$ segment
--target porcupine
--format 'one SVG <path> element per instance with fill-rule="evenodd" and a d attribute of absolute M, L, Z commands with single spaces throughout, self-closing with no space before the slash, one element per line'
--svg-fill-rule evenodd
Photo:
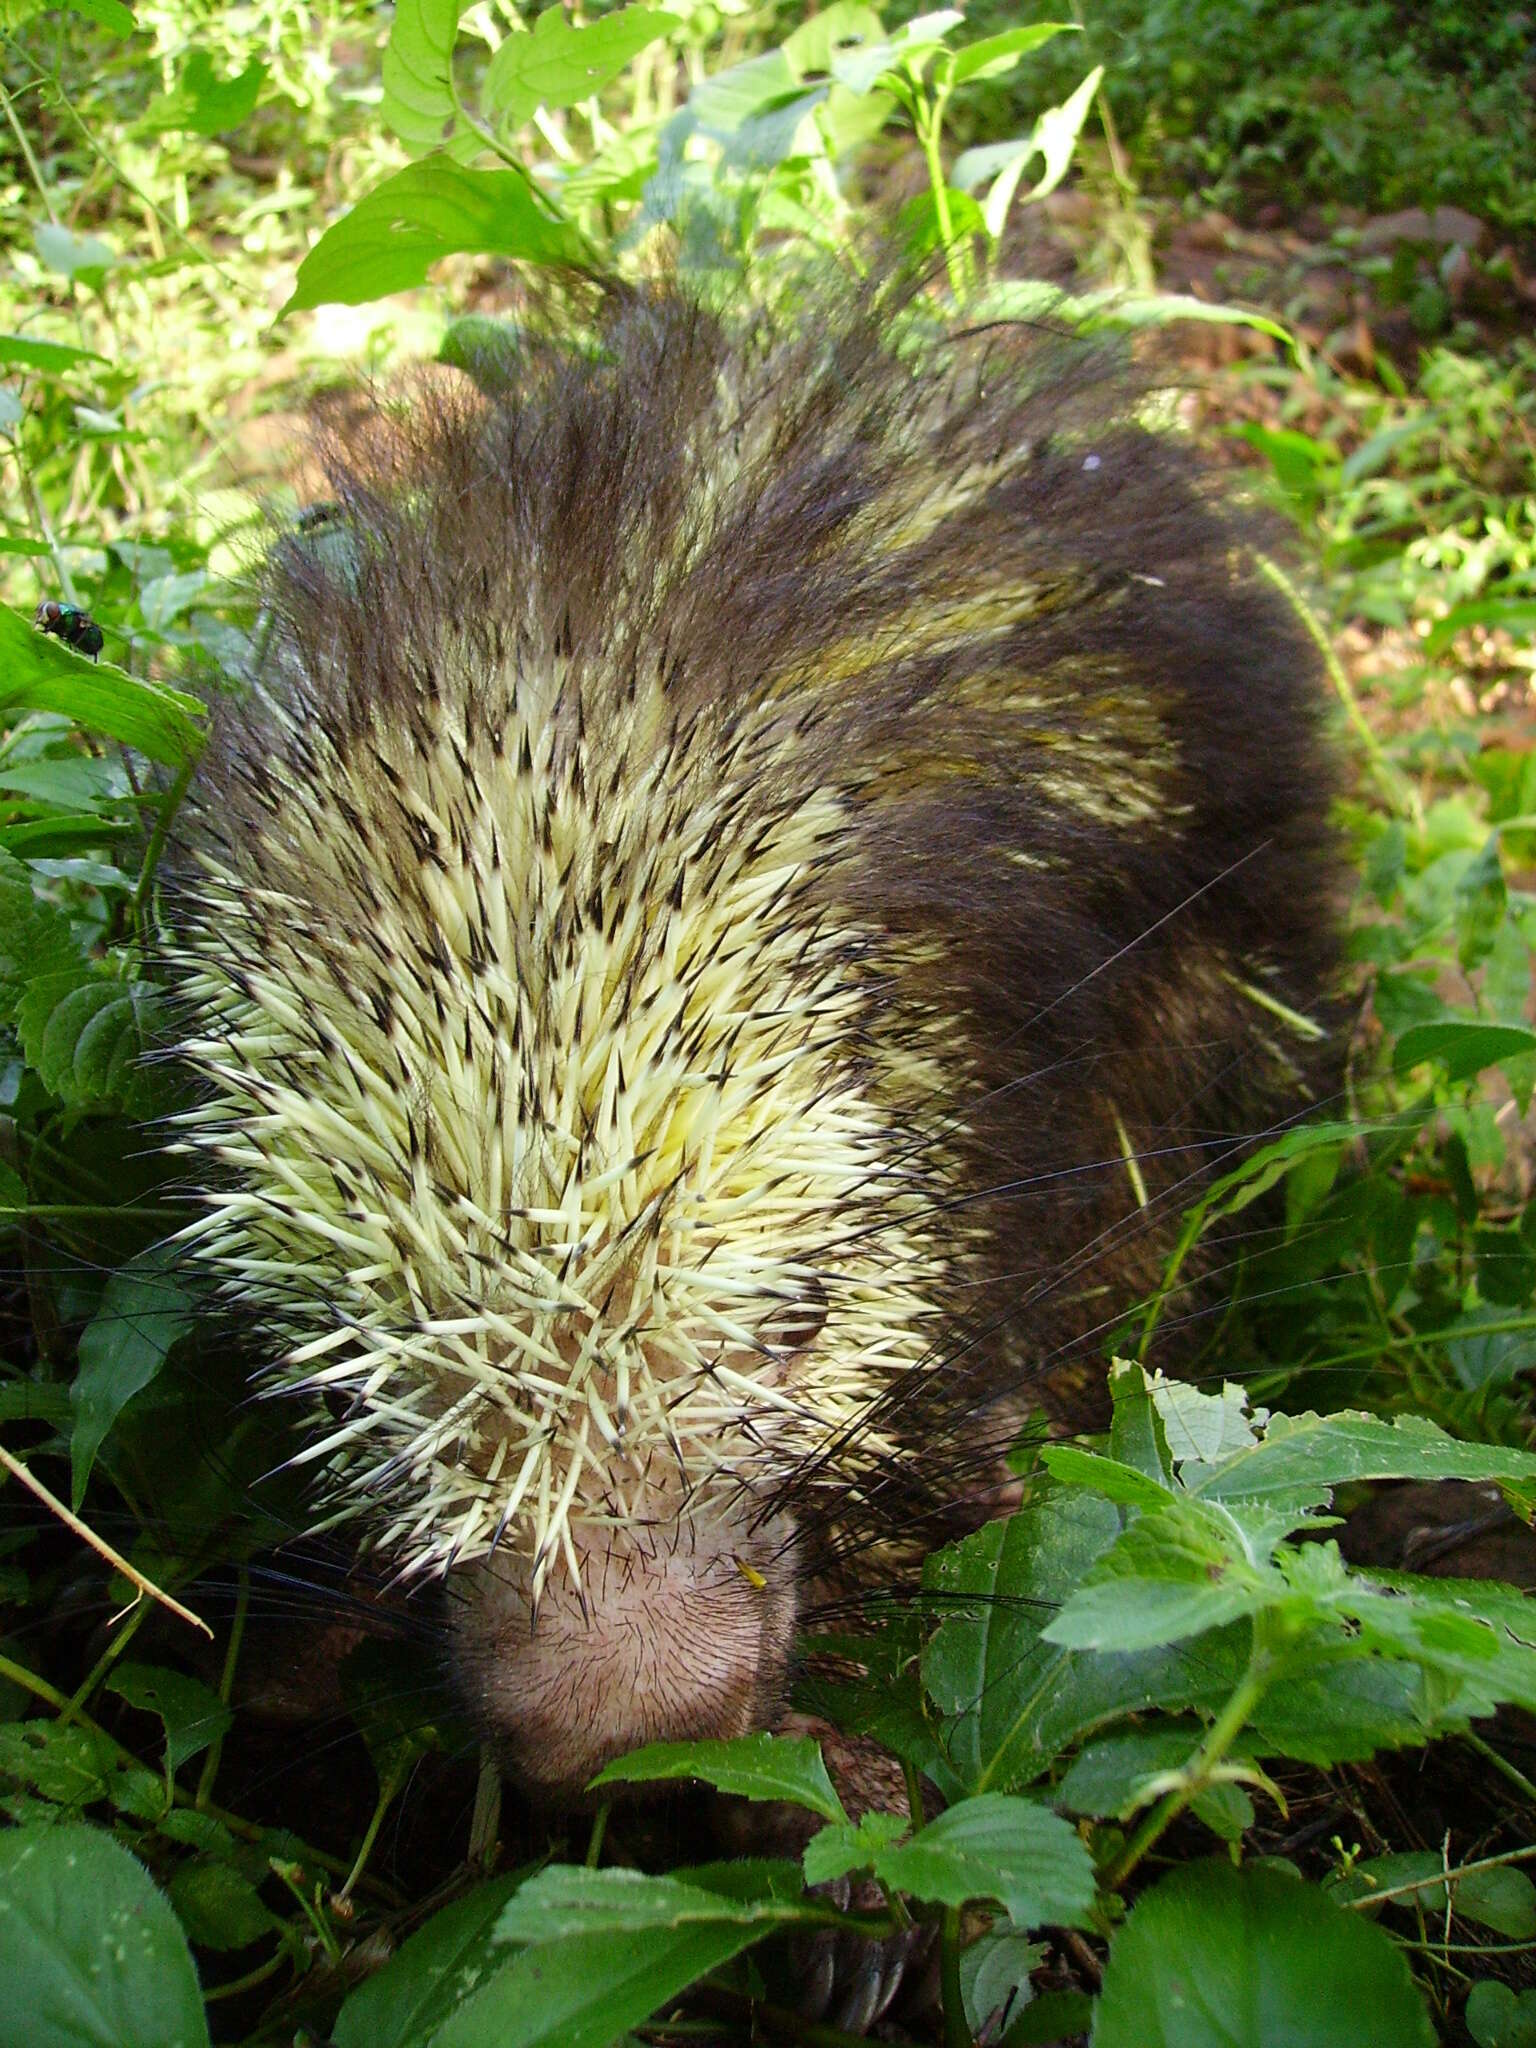
<path fill-rule="evenodd" d="M 1194 1179 L 1301 1101 L 1310 1054 L 1294 1030 L 1331 970 L 1331 864 L 1315 658 L 1187 446 L 1144 426 L 1102 351 L 1035 331 L 892 340 L 920 321 L 921 298 L 887 288 L 786 321 L 721 317 L 673 287 L 608 291 L 589 348 L 526 341 L 503 389 L 380 416 L 334 469 L 329 527 L 278 544 L 265 577 L 270 642 L 258 685 L 220 715 L 185 833 L 176 947 L 189 1017 L 180 1051 L 206 1084 L 185 1134 L 208 1205 L 190 1240 L 260 1337 L 266 1379 L 303 1399 L 321 1512 L 366 1513 L 370 1540 L 406 1579 L 447 1575 L 459 1683 L 511 1773 L 540 1797 L 570 1799 L 604 1761 L 644 1740 L 735 1734 L 774 1720 L 807 1592 L 974 1507 L 963 1478 L 1034 1404 L 1070 1411 L 1095 1332 L 1154 1279 Z"/>

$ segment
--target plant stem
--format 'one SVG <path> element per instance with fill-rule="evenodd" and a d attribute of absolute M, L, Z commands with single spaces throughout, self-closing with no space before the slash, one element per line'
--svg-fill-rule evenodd
<path fill-rule="evenodd" d="M 585 1867 L 592 1870 L 598 1867 L 612 1804 L 606 1799 L 598 1808 L 594 1817 L 585 1858 Z"/>
<path fill-rule="evenodd" d="M 250 1583 L 248 1567 L 240 1566 L 236 1604 L 218 1690 L 224 1705 L 229 1705 L 248 1610 Z M 220 1734 L 211 1745 L 203 1763 L 194 1797 L 194 1804 L 200 1810 L 205 1809 L 211 1796 L 223 1748 L 224 1735 Z"/>
<path fill-rule="evenodd" d="M 1531 1803 L 1536 1804 L 1536 1785 L 1523 1773 L 1491 1745 L 1469 1729 L 1462 1738 L 1466 1742 L 1524 1795 Z"/>
<path fill-rule="evenodd" d="M 960 1973 L 961 1927 L 959 1906 L 946 1906 L 943 1912 L 940 1937 L 940 1958 L 944 2048 L 974 2048 L 973 2037 L 966 2019 Z"/>
<path fill-rule="evenodd" d="M 0 105 L 12 130 L 50 222 L 57 227 L 59 219 L 39 164 L 15 112 L 11 96 L 0 82 Z M 6 38 L 7 48 L 11 47 L 10 39 Z"/>
<path fill-rule="evenodd" d="M 1254 1647 L 1244 1676 L 1211 1726 L 1195 1759 L 1182 1774 L 1182 1782 L 1166 1793 L 1148 1812 L 1100 1880 L 1106 1890 L 1117 1889 L 1202 1788 L 1281 1671 L 1282 1662 L 1261 1638 L 1262 1615 L 1254 1620 Z"/>

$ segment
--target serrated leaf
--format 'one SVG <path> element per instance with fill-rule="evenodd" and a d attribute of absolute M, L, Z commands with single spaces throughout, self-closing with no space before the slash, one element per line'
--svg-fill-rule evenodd
<path fill-rule="evenodd" d="M 1205 1862 L 1179 1868 L 1139 1899 L 1113 1941 L 1095 2018 L 1093 2048 L 1302 2048 L 1362 2048 L 1366 2040 L 1395 2048 L 1435 2048 L 1435 2033 L 1402 1954 L 1379 1928 L 1333 1904 L 1315 1888 L 1270 1868 L 1234 1869 L 1225 1862 Z"/>
<path fill-rule="evenodd" d="M 46 1087 L 66 1106 L 93 1108 L 125 1107 L 140 1112 L 153 1102 L 152 1081 L 142 1062 L 153 1040 L 154 1020 L 163 993 L 152 984 L 126 981 L 90 968 L 36 976 L 15 1007 L 16 1025 L 26 1057 Z"/>
<path fill-rule="evenodd" d="M 0 851 L 0 1017 L 13 1018 L 18 1002 L 33 981 L 60 974 L 77 974 L 87 971 L 85 957 L 62 909 L 37 895 L 31 870 L 8 852 Z"/>
<path fill-rule="evenodd" d="M 1243 1659 L 1231 1637 L 1204 1638 L 1188 1646 L 1123 1656 L 1082 1654 L 1044 1639 L 1045 1626 L 1120 1532 L 1120 1517 L 1108 1503 L 1082 1495 L 1054 1495 L 932 1556 L 924 1567 L 924 1589 L 936 1597 L 941 1621 L 922 1654 L 923 1683 L 943 1719 L 941 1750 L 924 1766 L 949 1797 L 1027 1784 L 1042 1773 L 1070 1743 L 1126 1714 L 1157 1707 L 1218 1709 L 1238 1681 Z"/>
<path fill-rule="evenodd" d="M 530 32 L 507 35 L 488 66 L 483 91 L 487 113 L 513 127 L 521 126 L 538 108 L 563 109 L 602 91 L 643 49 L 681 24 L 677 16 L 640 5 L 628 5 L 585 25 L 572 27 L 559 6 L 548 6 L 537 18 Z"/>
<path fill-rule="evenodd" d="M 762 1733 L 733 1739 L 649 1745 L 606 1766 L 592 1782 L 591 1790 L 613 1783 L 700 1780 L 722 1792 L 757 1801 L 787 1801 L 806 1808 L 833 1822 L 847 1818 L 827 1772 L 817 1743 L 811 1738 L 779 1737 Z"/>
<path fill-rule="evenodd" d="M 0 709 L 32 709 L 63 713 L 87 730 L 115 739 L 168 766 L 179 767 L 195 756 L 201 744 L 204 707 L 191 695 L 128 674 L 108 662 L 95 663 L 67 648 L 55 637 L 43 633 L 11 606 L 0 606 Z"/>
<path fill-rule="evenodd" d="M 1467 1444 L 1454 1439 L 1424 1417 L 1406 1416 L 1390 1421 L 1361 1412 L 1343 1411 L 1327 1416 L 1311 1413 L 1270 1416 L 1263 1440 L 1209 1468 L 1195 1468 L 1187 1481 L 1192 1495 L 1212 1500 L 1242 1499 L 1280 1503 L 1315 1500 L 1318 1489 L 1366 1479 L 1446 1479 L 1531 1481 L 1536 1475 L 1536 1453 L 1487 1444 Z"/>
<path fill-rule="evenodd" d="M 125 1760 L 106 1734 L 53 1721 L 36 1720 L 23 1723 L 0 1724 L 0 1776 L 28 1787 L 56 1806 L 74 1810 L 104 1802 L 142 1818 L 158 1818 L 165 1803 L 163 1780 L 142 1767 Z"/>
<path fill-rule="evenodd" d="M 123 1698 L 129 1705 L 154 1714 L 161 1720 L 165 1736 L 167 1772 L 174 1775 L 181 1765 L 224 1735 L 233 1724 L 233 1715 L 227 1704 L 202 1681 L 174 1670 L 126 1662 L 115 1668 L 105 1681 L 107 1689 Z"/>
<path fill-rule="evenodd" d="M 921 1900 L 959 1906 L 973 1900 L 995 1900 L 1004 1907 L 1016 1927 L 1025 1931 L 1044 1924 L 1079 1924 L 1093 1902 L 1095 1887 L 1092 1860 L 1075 1830 L 1061 1816 L 1024 1798 L 988 1793 L 957 1803 L 906 1841 L 878 1850 L 872 1861 L 875 1874 L 885 1885 Z"/>
<path fill-rule="evenodd" d="M 194 1964 L 175 1915 L 142 1866 L 105 1832 L 85 1825 L 24 1826 L 0 1838 L 0 1980 L 6 1991 L 0 2011 L 0 2048 L 207 2048 L 209 2037 Z"/>
<path fill-rule="evenodd" d="M 423 283 L 432 264 L 450 253 L 476 252 L 551 266 L 579 264 L 586 248 L 575 228 L 544 210 L 524 176 L 510 170 L 470 170 L 440 155 L 412 165 L 385 180 L 319 238 L 299 267 L 295 288 L 282 314 L 330 302 L 365 303 Z"/>
<path fill-rule="evenodd" d="M 330 2030 L 334 2048 L 410 2048 L 423 2041 L 505 1963 L 493 1947 L 492 1934 L 500 1911 L 526 1877 L 524 1870 L 493 1879 L 435 1914 L 409 1938 L 387 1964 L 350 1993 Z"/>
<path fill-rule="evenodd" d="M 138 1257 L 111 1275 L 96 1313 L 80 1338 L 78 1370 L 70 1391 L 75 1420 L 71 1438 L 72 1500 L 78 1511 L 99 1448 L 125 1405 L 157 1376 L 173 1344 L 192 1326 L 192 1303 L 167 1268 L 171 1253 L 161 1248 Z"/>
<path fill-rule="evenodd" d="M 806 1846 L 801 1859 L 807 1884 L 824 1884 L 849 1873 L 871 1867 L 879 1853 L 909 1831 L 912 1824 L 907 1815 L 872 1810 L 856 1823 L 835 1823 L 821 1829 Z"/>
<path fill-rule="evenodd" d="M 1043 1631 L 1046 1640 L 1073 1648 L 1127 1652 L 1161 1647 L 1260 1612 L 1282 1595 L 1286 1587 L 1278 1574 L 1252 1561 L 1232 1520 L 1185 1497 L 1144 1513 L 1093 1566 L 1085 1581 Z"/>

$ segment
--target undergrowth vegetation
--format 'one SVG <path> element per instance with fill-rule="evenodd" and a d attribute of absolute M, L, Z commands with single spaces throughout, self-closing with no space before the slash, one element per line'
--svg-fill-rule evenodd
<path fill-rule="evenodd" d="M 1361 367 L 1287 329 L 1283 299 L 1246 313 L 1150 290 L 1148 189 L 1190 175 L 1217 193 L 1477 207 L 1503 230 L 1531 226 L 1525 29 L 1444 0 L 1389 48 L 1394 9 L 1103 4 L 1082 23 L 1020 25 L 1011 8 L 901 18 L 842 0 L 814 15 L 720 0 L 522 17 L 494 1 L 400 0 L 390 22 L 361 4 L 20 1 L 0 14 L 0 644 L 0 1231 L 4 1232 L 0 1573 L 0 2043 L 333 2043 L 339 2048 L 853 2037 L 795 2007 L 815 1942 L 857 1933 L 930 1963 L 934 1992 L 890 2038 L 1108 2048 L 1536 2042 L 1529 1733 L 1536 1674 L 1523 1523 L 1536 1511 L 1532 955 L 1536 940 L 1536 349 L 1484 346 L 1475 321 L 1431 321 L 1432 345 Z M 969 312 L 1242 337 L 1204 395 L 1202 432 L 1292 519 L 1297 546 L 1265 567 L 1325 650 L 1347 765 L 1340 812 L 1357 860 L 1346 1091 L 1203 1192 L 1157 1292 L 1105 1344 L 1114 1422 L 1105 1438 L 1020 1446 L 1021 1507 L 927 1561 L 921 1591 L 811 1645 L 798 1705 L 900 1761 L 907 1808 L 851 1814 L 809 1737 L 663 1747 L 611 1767 L 606 1780 L 681 1779 L 801 1809 L 800 1854 L 723 1863 L 614 1807 L 571 1836 L 518 1831 L 445 1696 L 426 1623 L 371 1601 L 312 1543 L 274 1421 L 201 1331 L 196 1287 L 176 1259 L 180 1166 L 154 1135 L 181 1104 L 178 1075 L 152 1057 L 164 1005 L 157 868 L 198 753 L 205 687 L 240 687 L 260 635 L 240 572 L 303 506 L 302 419 L 348 377 L 432 356 L 494 382 L 527 270 L 666 265 L 792 295 L 811 250 L 858 262 L 875 220 L 933 266 L 933 292 Z M 1050 299 L 1018 277 L 1013 239 L 1078 167 L 1107 225 L 1095 247 L 1142 252 Z M 1342 1514 L 1460 1481 L 1433 1540 L 1358 1557 Z M 250 1669 L 294 1639 L 333 1682 L 288 1704 Z M 1385 305 L 1392 285 L 1343 220 L 1328 254 Z M 1179 1380 L 1158 1374 L 1159 1340 L 1184 1323 Z M 1199 1262 L 1221 1274 L 1217 1305 L 1185 1284 Z M 1411 162 L 1387 144 L 1408 118 L 1425 131 Z"/>

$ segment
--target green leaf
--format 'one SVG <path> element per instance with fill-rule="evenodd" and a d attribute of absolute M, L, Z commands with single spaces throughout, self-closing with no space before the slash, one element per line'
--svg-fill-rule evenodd
<path fill-rule="evenodd" d="M 1536 633 L 1536 597 L 1495 597 L 1475 600 L 1454 606 L 1432 629 L 1423 645 L 1425 654 L 1430 657 L 1440 654 L 1462 631 L 1471 626 L 1480 625 L 1507 632 L 1519 640 Z"/>
<path fill-rule="evenodd" d="M 1517 1026 L 1454 1019 L 1415 1026 L 1403 1032 L 1393 1049 L 1393 1072 L 1403 1074 L 1422 1061 L 1435 1061 L 1444 1066 L 1447 1080 L 1453 1083 L 1472 1078 L 1489 1066 L 1536 1051 L 1536 1032 Z"/>
<path fill-rule="evenodd" d="M 831 1822 L 845 1821 L 844 1809 L 826 1771 L 818 1744 L 813 1739 L 782 1737 L 761 1733 L 733 1739 L 648 1745 L 608 1765 L 593 1779 L 591 1790 L 613 1783 L 700 1780 L 725 1793 L 758 1801 L 786 1801 L 809 1809 Z"/>
<path fill-rule="evenodd" d="M 528 1874 L 522 1870 L 495 1878 L 435 1914 L 406 1941 L 388 1963 L 349 1994 L 330 2032 L 334 2048 L 407 2048 L 424 2040 L 504 1963 L 494 1952 L 492 1934 L 500 1911 Z"/>
<path fill-rule="evenodd" d="M 0 2007 L 0 2048 L 206 2048 L 209 2037 L 193 1960 L 172 1909 L 133 1856 L 102 1831 L 79 1823 L 22 1827 L 0 1838 L 0 1981 L 6 1988 Z"/>
<path fill-rule="evenodd" d="M 61 1807 L 78 1809 L 104 1802 L 138 1817 L 158 1820 L 166 1802 L 162 1779 L 124 1757 L 106 1734 L 43 1719 L 0 1725 L 0 1776 L 33 1789 L 39 1797 Z"/>
<path fill-rule="evenodd" d="M 1033 1997 L 1032 1974 L 1049 1956 L 1049 1948 L 1011 1927 L 996 1927 L 963 1950 L 960 1961 L 960 1976 L 965 2015 L 973 2033 L 994 2041 L 999 2038 L 997 2025 L 987 2032 L 988 2023 L 1003 2014 L 1020 2012 Z"/>
<path fill-rule="evenodd" d="M 84 957 L 64 911 L 36 895 L 32 871 L 7 852 L 0 852 L 0 1018 L 13 1018 L 18 1003 L 33 980 L 63 973 L 77 974 L 87 971 Z"/>
<path fill-rule="evenodd" d="M 223 1736 L 233 1724 L 233 1715 L 227 1704 L 202 1681 L 173 1670 L 133 1663 L 120 1664 L 106 1679 L 106 1689 L 122 1697 L 129 1705 L 151 1713 L 161 1720 L 165 1734 L 167 1771 L 173 1776 L 182 1764 Z"/>
<path fill-rule="evenodd" d="M 468 169 L 440 155 L 410 166 L 386 180 L 321 236 L 300 265 L 295 289 L 282 314 L 329 302 L 362 304 L 423 283 L 431 264 L 453 252 L 477 252 L 552 266 L 577 264 L 586 252 L 583 240 L 571 225 L 550 215 L 536 200 L 527 180 L 517 172 Z"/>
<path fill-rule="evenodd" d="M 610 2048 L 679 1993 L 763 1937 L 764 1927 L 727 1923 L 649 1927 L 638 1933 L 600 1932 L 573 1936 L 529 1949 L 477 1987 L 430 2036 L 430 2048 Z"/>
<path fill-rule="evenodd" d="M 1084 1745 L 1055 1791 L 1058 1803 L 1073 1812 L 1109 1818 L 1126 1818 L 1149 1800 L 1148 1785 L 1161 1774 L 1186 1769 L 1201 1747 L 1202 1731 L 1191 1723 L 1110 1735 Z M 1196 1816 L 1225 1833 L 1222 1807 L 1202 1808 L 1203 1794 L 1194 1801 Z M 1241 1791 L 1236 1785 L 1219 1785 L 1208 1789 L 1228 1794 Z M 1240 1752 L 1227 1760 L 1245 1762 Z"/>
<path fill-rule="evenodd" d="M 172 1254 L 163 1247 L 139 1256 L 110 1277 L 95 1315 L 80 1338 L 78 1371 L 70 1391 L 75 1417 L 71 1446 L 73 1504 L 78 1511 L 99 1448 L 125 1405 L 157 1376 L 173 1344 L 192 1324 L 191 1302 L 167 1269 Z"/>
<path fill-rule="evenodd" d="M 1038 22 L 986 37 L 954 52 L 944 75 L 956 87 L 977 78 L 1002 76 L 1011 71 L 1021 56 L 1032 52 L 1062 33 L 1082 32 L 1080 25 L 1072 22 Z"/>
<path fill-rule="evenodd" d="M 1536 1990 L 1515 1991 L 1504 1982 L 1483 1979 L 1472 1986 L 1464 2012 L 1465 2026 L 1478 2048 L 1536 2048 Z"/>
<path fill-rule="evenodd" d="M 1123 1652 L 1160 1647 L 1259 1612 L 1283 1594 L 1284 1583 L 1277 1574 L 1251 1561 L 1233 1519 L 1184 1497 L 1145 1512 L 1093 1566 L 1084 1583 L 1043 1631 L 1045 1639 L 1068 1647 Z"/>
<path fill-rule="evenodd" d="M 744 1866 L 754 1877 L 740 1896 L 691 1882 L 688 1870 L 673 1876 L 653 1876 L 625 1867 L 588 1868 L 554 1864 L 534 1873 L 505 1906 L 495 1928 L 497 1941 L 541 1944 L 600 1931 L 614 1935 L 697 1925 L 731 1925 L 766 1929 L 807 1919 L 807 1909 L 798 1896 L 798 1871 L 777 1862 Z M 787 1867 L 797 1881 L 797 1895 L 784 1898 L 781 1881 Z"/>
<path fill-rule="evenodd" d="M 37 629 L 30 620 L 9 606 L 0 606 L 0 709 L 32 709 L 63 713 L 87 730 L 115 739 L 168 766 L 179 767 L 195 756 L 201 744 L 204 707 L 191 695 L 128 674 L 108 662 L 93 663 Z"/>
<path fill-rule="evenodd" d="M 210 137 L 242 127 L 255 110 L 266 74 L 266 64 L 255 58 L 241 72 L 226 79 L 218 78 L 210 52 L 195 48 L 187 55 L 173 90 L 150 101 L 141 124 L 152 132 L 187 131 Z"/>
<path fill-rule="evenodd" d="M 154 1019 L 163 994 L 153 984 L 123 981 L 107 973 L 88 969 L 37 976 L 16 1005 L 16 1022 L 25 1055 L 49 1090 L 68 1106 L 94 1108 L 121 1106 L 140 1114 L 154 1104 L 153 1079 L 141 1064 L 153 1041 Z"/>
<path fill-rule="evenodd" d="M 459 19 L 473 0 L 398 0 L 382 67 L 382 114 L 386 124 L 414 155 L 421 156 L 446 148 L 461 148 L 466 155 L 477 155 L 483 145 L 478 135 L 452 135 L 459 116 L 451 81 L 452 53 L 457 39 Z"/>
<path fill-rule="evenodd" d="M 1006 1909 L 1016 1929 L 1027 1930 L 1045 1924 L 1080 1925 L 1093 1901 L 1095 1888 L 1092 1860 L 1076 1831 L 1061 1816 L 1029 1800 L 1001 1794 L 986 1794 L 954 1804 L 906 1842 L 883 1848 L 872 1858 L 875 1877 L 890 1887 L 920 1899 L 958 1907 L 972 1900 L 996 1900 Z"/>
<path fill-rule="evenodd" d="M 170 1879 L 166 1890 L 188 1937 L 201 1948 L 223 1951 L 237 1950 L 261 1939 L 282 1924 L 263 1902 L 255 1885 L 223 1859 L 203 1856 L 183 1864 Z"/>
<path fill-rule="evenodd" d="M 1434 2048 L 1435 2034 L 1403 1956 L 1387 1936 L 1360 1916 L 1341 1910 L 1314 1888 L 1271 1868 L 1235 1869 L 1225 1862 L 1205 1862 L 1179 1868 L 1139 1899 L 1112 1944 L 1094 2024 L 1094 2048 L 1299 2048 L 1363 2048 L 1367 2041 L 1391 2048 Z"/>
<path fill-rule="evenodd" d="M 137 24 L 130 8 L 120 0 L 61 0 L 61 4 L 70 11 L 90 20 L 121 40 L 136 31 Z"/>
<path fill-rule="evenodd" d="M 73 279 L 77 278 L 91 289 L 100 289 L 108 270 L 118 261 L 116 250 L 102 238 L 91 234 L 78 234 L 62 224 L 52 221 L 39 225 L 34 231 L 34 243 L 40 260 L 46 268 Z"/>
<path fill-rule="evenodd" d="M 802 1857 L 802 1866 L 808 1885 L 824 1884 L 852 1872 L 872 1868 L 879 1854 L 911 1830 L 911 1818 L 902 1814 L 873 1811 L 862 1816 L 858 1823 L 835 1823 L 822 1828 L 807 1845 Z"/>
<path fill-rule="evenodd" d="M 562 109 L 602 91 L 641 50 L 682 24 L 679 17 L 640 5 L 629 5 L 579 28 L 569 25 L 560 6 L 550 6 L 538 16 L 531 33 L 507 35 L 488 67 L 483 91 L 487 112 L 519 128 L 540 107 Z"/>
<path fill-rule="evenodd" d="M 1319 1489 L 1367 1479 L 1448 1479 L 1529 1481 L 1536 1476 L 1536 1453 L 1487 1444 L 1467 1444 L 1454 1439 L 1424 1417 L 1404 1416 L 1391 1421 L 1351 1410 L 1325 1416 L 1314 1413 L 1270 1416 L 1263 1441 L 1185 1479 L 1193 1494 L 1213 1500 L 1313 1501 Z"/>
<path fill-rule="evenodd" d="M 1084 1494 L 1052 1495 L 931 1557 L 924 1568 L 924 1590 L 935 1597 L 941 1621 L 923 1652 L 923 1682 L 944 1720 L 941 1754 L 926 1766 L 948 1796 L 1025 1784 L 1038 1777 L 1071 1742 L 1126 1713 L 1157 1706 L 1218 1708 L 1227 1698 L 1242 1668 L 1233 1645 L 1221 1640 L 1124 1656 L 1095 1656 L 1072 1651 L 1044 1638 L 1045 1626 L 1120 1532 L 1120 1517 L 1109 1503 Z"/>
<path fill-rule="evenodd" d="M 60 375 L 84 361 L 106 363 L 109 359 L 92 350 L 24 335 L 0 334 L 0 365 L 23 367 L 51 375 Z M 44 545 L 40 551 L 49 552 Z"/>

